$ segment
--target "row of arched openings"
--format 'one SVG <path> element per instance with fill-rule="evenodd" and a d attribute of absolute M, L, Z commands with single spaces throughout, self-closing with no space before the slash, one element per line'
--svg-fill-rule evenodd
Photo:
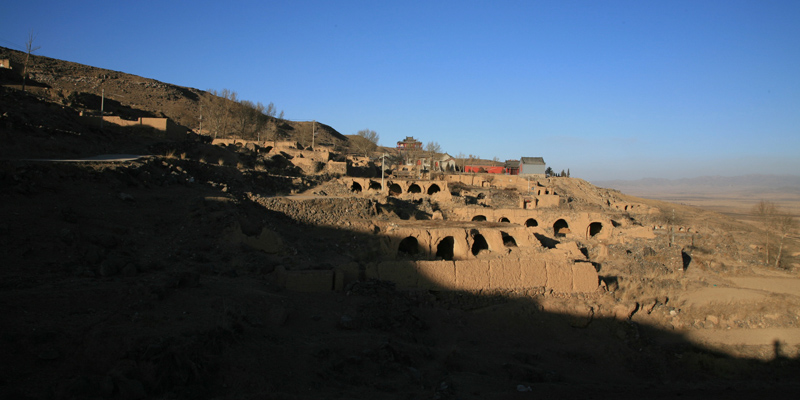
<path fill-rule="evenodd" d="M 525 221 L 525 226 L 528 227 L 534 227 L 538 226 L 538 222 L 535 218 L 530 218 Z M 487 217 L 483 215 L 477 215 L 473 217 L 471 221 L 480 222 L 487 221 Z M 499 222 L 504 223 L 508 223 L 512 222 L 507 218 L 505 217 L 501 217 L 498 221 Z"/>
<path fill-rule="evenodd" d="M 410 236 L 402 239 L 398 247 L 398 258 L 419 258 L 423 252 L 416 237 Z M 455 256 L 455 241 L 452 236 L 448 236 L 440 240 L 436 247 L 435 258 L 439 259 L 452 261 Z M 482 250 L 491 250 L 485 237 L 476 230 L 472 230 L 469 235 L 473 238 L 470 251 L 474 256 L 478 256 Z M 505 247 L 518 247 L 514 237 L 505 232 L 501 232 L 502 240 Z"/>
<path fill-rule="evenodd" d="M 393 183 L 389 185 L 389 195 L 397 196 L 403 193 L 402 187 L 399 184 Z M 359 193 L 363 191 L 363 186 L 359 183 L 354 181 L 351 185 L 350 189 L 352 192 Z M 434 184 L 427 189 L 426 193 L 430 195 L 436 194 L 442 190 L 438 185 Z M 373 190 L 380 191 L 382 187 L 380 182 L 373 181 L 369 181 L 369 190 Z M 422 193 L 422 188 L 417 184 L 412 184 L 408 189 L 407 193 Z"/>
<path fill-rule="evenodd" d="M 566 234 L 571 233 L 568 222 L 564 219 L 559 219 L 553 223 L 553 230 L 556 237 L 564 237 Z M 603 226 L 601 222 L 593 222 L 589 225 L 587 233 L 589 237 L 594 237 L 602 231 Z M 537 220 L 533 218 L 530 218 L 525 221 L 525 227 L 536 227 L 540 225 Z M 479 222 L 487 221 L 487 217 L 483 215 L 475 215 L 472 219 L 472 221 Z M 497 222 L 506 223 L 510 223 L 509 219 L 505 217 L 501 217 Z"/>

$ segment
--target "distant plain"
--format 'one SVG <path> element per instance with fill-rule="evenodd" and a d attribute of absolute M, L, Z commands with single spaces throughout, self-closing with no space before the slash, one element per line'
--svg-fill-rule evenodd
<path fill-rule="evenodd" d="M 741 220 L 749 222 L 755 221 L 752 211 L 753 207 L 762 200 L 773 202 L 781 210 L 800 218 L 800 176 L 752 175 L 736 177 L 705 177 L 675 180 L 661 179 L 645 179 L 630 181 L 619 180 L 591 182 L 597 186 L 616 189 L 628 195 L 694 206 L 713 211 Z"/>

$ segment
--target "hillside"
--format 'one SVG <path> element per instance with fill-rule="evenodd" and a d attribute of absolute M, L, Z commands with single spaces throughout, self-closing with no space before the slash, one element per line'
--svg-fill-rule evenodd
<path fill-rule="evenodd" d="M 99 111 L 101 107 L 101 97 L 105 97 L 103 107 L 107 114 L 128 118 L 149 117 L 166 117 L 189 130 L 198 130 L 200 121 L 201 105 L 205 105 L 208 114 L 209 105 L 224 101 L 203 90 L 179 86 L 129 74 L 31 54 L 29 69 L 28 91 L 42 100 L 67 107 L 74 111 Z M 306 146 L 310 144 L 311 121 L 275 120 L 272 136 L 278 139 L 297 141 Z M 316 122 L 317 143 L 335 146 L 346 145 L 347 138 L 325 123 Z M 18 71 L 0 71 L 0 84 L 21 88 L 21 78 Z M 0 47 L 0 59 L 7 58 L 19 67 L 24 63 L 25 54 L 16 50 Z"/>
<path fill-rule="evenodd" d="M 338 153 L 291 146 L 213 145 L 192 134 L 171 137 L 155 130 L 88 127 L 78 117 L 79 108 L 55 95 L 55 84 L 42 84 L 38 91 L 23 94 L 13 85 L 0 88 L 0 233 L 0 305 L 0 398 L 43 399 L 255 399 L 361 399 L 432 398 L 436 399 L 601 398 L 794 398 L 800 386 L 800 242 L 791 236 L 782 242 L 779 268 L 774 226 L 763 230 L 724 215 L 690 206 L 636 197 L 573 178 L 520 178 L 482 174 L 450 174 L 428 179 L 381 178 L 375 165 L 352 165 Z M 156 98 L 192 105 L 191 90 L 138 84 L 125 90 Z M 73 160 L 79 157 L 112 153 L 147 154 L 115 160 Z"/>

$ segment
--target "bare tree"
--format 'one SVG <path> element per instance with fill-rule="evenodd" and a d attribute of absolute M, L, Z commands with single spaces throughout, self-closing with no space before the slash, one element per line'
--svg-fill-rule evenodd
<path fill-rule="evenodd" d="M 456 158 L 461 164 L 461 172 L 464 172 L 465 160 L 466 155 L 462 152 L 459 152 Z"/>
<path fill-rule="evenodd" d="M 30 30 L 26 44 L 26 56 L 22 74 L 23 76 L 22 90 L 25 91 L 26 89 L 26 83 L 28 72 L 28 68 L 30 60 L 30 56 L 32 52 L 34 52 L 40 48 L 41 46 L 33 47 L 33 43 L 35 39 L 36 35 Z"/>
<path fill-rule="evenodd" d="M 436 154 L 441 152 L 441 146 L 437 142 L 431 141 L 426 144 L 425 150 L 428 154 L 429 162 L 430 169 L 433 170 L 434 166 L 434 158 Z"/>
<path fill-rule="evenodd" d="M 775 222 L 775 226 L 778 236 L 778 247 L 775 259 L 775 268 L 781 268 L 782 254 L 785 240 L 796 228 L 796 222 L 793 216 L 787 213 L 778 212 L 775 216 L 774 220 Z"/>
<path fill-rule="evenodd" d="M 351 145 L 352 150 L 359 153 L 363 153 L 366 157 L 370 151 L 374 151 L 377 147 L 379 140 L 379 135 L 373 130 L 368 129 L 364 129 L 357 132 L 357 138 L 354 138 Z"/>
<path fill-rule="evenodd" d="M 212 95 L 206 99 L 206 103 L 204 108 L 206 111 L 206 118 L 208 130 L 213 133 L 214 139 L 227 136 L 231 117 L 230 112 L 230 106 L 228 98 L 230 92 L 227 88 L 221 91 L 211 90 L 207 92 Z"/>
<path fill-rule="evenodd" d="M 774 203 L 769 201 L 762 200 L 754 206 L 752 211 L 761 223 L 764 234 L 765 252 L 764 264 L 769 264 L 770 260 L 770 254 L 771 238 L 772 234 L 771 230 L 774 217 L 777 211 Z"/>

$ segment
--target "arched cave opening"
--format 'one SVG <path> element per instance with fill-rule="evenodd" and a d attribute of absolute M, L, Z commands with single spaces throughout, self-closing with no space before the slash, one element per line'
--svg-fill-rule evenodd
<path fill-rule="evenodd" d="M 589 225 L 588 230 L 588 235 L 589 237 L 593 237 L 600 233 L 601 232 L 603 227 L 601 222 L 593 222 Z"/>
<path fill-rule="evenodd" d="M 400 243 L 398 247 L 398 257 L 416 257 L 420 252 L 420 248 L 417 238 L 410 236 L 403 239 Z"/>
<path fill-rule="evenodd" d="M 372 190 L 376 190 L 380 191 L 382 188 L 381 183 L 371 180 L 369 184 L 369 189 Z"/>
<path fill-rule="evenodd" d="M 438 185 L 434 184 L 428 188 L 427 193 L 428 195 L 432 195 L 441 191 L 441 190 Z"/>
<path fill-rule="evenodd" d="M 436 257 L 445 260 L 451 261 L 454 257 L 454 239 L 451 235 L 441 240 L 437 246 Z"/>
<path fill-rule="evenodd" d="M 353 182 L 350 189 L 351 189 L 352 192 L 359 193 L 362 191 L 362 186 L 357 182 Z"/>
<path fill-rule="evenodd" d="M 389 186 L 389 195 L 392 196 L 396 196 L 402 194 L 402 189 L 399 184 L 393 183 Z"/>
<path fill-rule="evenodd" d="M 417 184 L 411 184 L 408 189 L 408 193 L 421 193 L 422 191 L 421 187 Z"/>
<path fill-rule="evenodd" d="M 534 227 L 538 226 L 538 222 L 537 220 L 533 218 L 530 218 L 526 220 L 525 225 L 527 227 Z"/>
<path fill-rule="evenodd" d="M 477 256 L 481 251 L 486 250 L 490 250 L 488 243 L 484 237 L 484 236 L 476 232 L 472 232 L 473 239 L 473 243 L 471 251 L 473 255 Z"/>
<path fill-rule="evenodd" d="M 501 217 L 498 222 L 503 223 L 510 223 L 510 220 L 509 219 L 505 217 Z"/>
<path fill-rule="evenodd" d="M 510 235 L 508 233 L 504 232 L 501 231 L 502 238 L 504 246 L 507 247 L 518 247 L 516 242 L 514 238 Z"/>
<path fill-rule="evenodd" d="M 553 224 L 553 228 L 555 236 L 558 237 L 562 237 L 566 235 L 567 233 L 571 233 L 567 222 L 563 219 L 559 219 Z"/>
<path fill-rule="evenodd" d="M 472 220 L 473 221 L 479 222 L 486 221 L 487 219 L 485 216 L 481 215 L 477 215 L 473 217 Z"/>

